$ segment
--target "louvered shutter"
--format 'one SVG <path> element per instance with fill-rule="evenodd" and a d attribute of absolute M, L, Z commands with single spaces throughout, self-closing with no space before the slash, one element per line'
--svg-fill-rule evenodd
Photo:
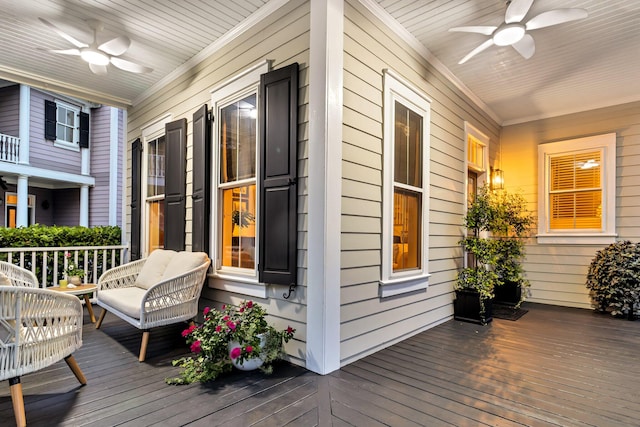
<path fill-rule="evenodd" d="M 260 202 L 259 227 L 260 233 L 259 280 L 265 283 L 295 285 L 297 280 L 297 182 L 297 121 L 298 99 L 298 63 L 262 75 L 260 85 L 260 157 L 261 161 L 260 176 Z"/>
<path fill-rule="evenodd" d="M 57 123 L 57 119 L 56 115 L 57 111 L 56 103 L 53 101 L 45 100 L 45 112 L 44 131 L 46 140 L 51 140 L 55 141 L 57 137 L 56 127 Z"/>
<path fill-rule="evenodd" d="M 180 251 L 185 249 L 185 213 L 186 203 L 185 199 L 186 185 L 186 131 L 187 121 L 183 118 L 166 124 L 165 178 L 164 237 L 164 248 Z"/>
<path fill-rule="evenodd" d="M 141 176 L 142 154 L 143 153 L 141 140 L 138 138 L 132 143 L 132 159 L 131 163 L 132 167 L 132 183 L 131 208 L 131 260 L 135 260 L 140 259 L 141 255 L 140 229 L 141 227 Z"/>
<path fill-rule="evenodd" d="M 84 112 L 79 112 L 79 147 L 84 148 L 89 148 L 89 114 Z"/>
<path fill-rule="evenodd" d="M 209 220 L 210 198 L 210 155 L 211 133 L 211 123 L 210 116 L 206 103 L 193 114 L 193 172 L 192 209 L 192 250 L 197 251 L 208 252 L 209 248 Z"/>

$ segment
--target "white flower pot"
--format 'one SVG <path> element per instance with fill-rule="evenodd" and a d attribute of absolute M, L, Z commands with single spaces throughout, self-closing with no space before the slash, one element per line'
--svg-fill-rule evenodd
<path fill-rule="evenodd" d="M 235 341 L 230 341 L 228 345 L 229 356 L 234 367 L 240 370 L 247 371 L 254 370 L 260 368 L 264 364 L 264 360 L 260 357 L 255 357 L 247 359 L 241 362 L 239 361 L 240 357 L 235 359 L 231 358 L 231 351 L 235 348 L 243 346 L 239 342 Z M 261 333 L 258 337 L 260 338 L 260 350 L 265 347 L 266 341 L 266 335 Z"/>

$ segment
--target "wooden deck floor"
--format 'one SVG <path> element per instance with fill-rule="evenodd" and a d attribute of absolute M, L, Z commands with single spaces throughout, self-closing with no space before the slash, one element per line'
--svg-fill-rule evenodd
<path fill-rule="evenodd" d="M 22 378 L 29 426 L 250 426 L 342 426 L 347 425 L 370 426 L 640 426 L 640 321 L 630 322 L 582 310 L 532 304 L 527 306 L 530 312 L 516 322 L 497 319 L 487 326 L 451 321 L 349 365 L 327 376 L 320 376 L 286 363 L 279 365 L 272 376 L 235 372 L 208 385 L 167 386 L 162 379 L 177 373 L 170 360 L 188 352 L 179 335 L 182 326 L 153 330 L 146 364 L 136 361 L 140 332 L 114 317 L 108 315 L 101 330 L 96 331 L 90 323 L 84 326 L 84 345 L 75 355 L 89 382 L 81 388 L 64 362 Z M 13 425 L 13 416 L 7 381 L 0 388 L 0 426 Z"/>

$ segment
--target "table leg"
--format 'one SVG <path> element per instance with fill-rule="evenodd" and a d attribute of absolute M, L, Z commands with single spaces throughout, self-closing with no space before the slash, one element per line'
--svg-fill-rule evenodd
<path fill-rule="evenodd" d="M 89 313 L 92 324 L 93 323 L 97 322 L 96 321 L 90 299 L 88 294 L 85 294 L 84 297 L 85 301 L 85 305 L 87 306 L 88 313 Z"/>

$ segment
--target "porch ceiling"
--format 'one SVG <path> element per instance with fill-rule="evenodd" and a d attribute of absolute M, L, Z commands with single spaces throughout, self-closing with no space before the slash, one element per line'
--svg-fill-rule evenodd
<path fill-rule="evenodd" d="M 258 17 L 276 8 L 288 0 L 193 0 L 182 2 L 170 0 L 82 0 L 0 0 L 0 78 L 58 91 L 103 103 L 125 107 L 141 100 L 179 72 Z M 488 37 L 476 34 L 447 32 L 448 28 L 469 25 L 499 25 L 504 18 L 505 0 L 359 0 L 371 9 L 384 15 L 410 38 L 414 38 L 426 54 L 430 53 L 486 106 L 499 123 L 506 124 L 640 100 L 638 81 L 640 66 L 640 3 L 636 0 L 536 0 L 527 17 L 555 8 L 577 7 L 587 9 L 589 18 L 535 31 L 536 54 L 526 61 L 510 47 L 491 47 L 460 66 L 458 61 Z M 79 40 L 89 41 L 93 38 L 86 19 L 97 18 L 104 23 L 104 30 L 98 35 L 101 41 L 125 34 L 134 42 L 122 57 L 153 68 L 153 73 L 133 74 L 110 66 L 107 76 L 93 75 L 81 58 L 50 53 L 46 49 L 66 49 L 72 46 L 39 21 L 43 17 Z"/>

